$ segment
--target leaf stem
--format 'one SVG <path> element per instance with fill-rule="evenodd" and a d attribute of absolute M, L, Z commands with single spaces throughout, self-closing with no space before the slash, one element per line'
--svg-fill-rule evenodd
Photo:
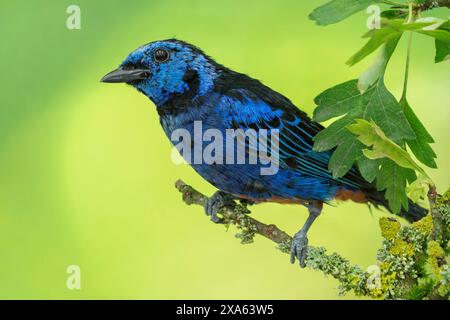
<path fill-rule="evenodd" d="M 409 33 L 406 60 L 405 66 L 404 81 L 402 95 L 401 100 L 406 100 L 409 72 L 410 59 L 412 43 L 412 32 L 410 31 Z M 409 3 L 409 12 L 408 19 L 406 23 L 408 24 L 413 22 L 415 18 L 414 15 L 413 7 L 413 3 Z"/>
<path fill-rule="evenodd" d="M 406 99 L 408 82 L 409 74 L 410 57 L 412 42 L 412 32 L 409 32 L 408 43 L 407 53 L 405 66 L 404 79 L 403 89 L 401 99 L 402 100 Z"/>
<path fill-rule="evenodd" d="M 387 0 L 382 1 L 386 4 L 394 6 L 407 7 L 407 4 L 403 3 L 401 3 L 393 1 Z"/>

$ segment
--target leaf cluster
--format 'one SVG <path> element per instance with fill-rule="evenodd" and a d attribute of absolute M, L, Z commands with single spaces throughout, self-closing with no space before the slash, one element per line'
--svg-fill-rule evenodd
<path fill-rule="evenodd" d="M 315 121 L 321 122 L 331 120 L 336 120 L 315 137 L 315 150 L 320 152 L 330 150 L 334 151 L 329 163 L 329 169 L 335 178 L 343 177 L 353 166 L 357 165 L 363 177 L 369 182 L 375 182 L 378 190 L 384 190 L 391 210 L 396 213 L 408 209 L 408 195 L 414 202 L 423 199 L 428 186 L 433 184 L 422 168 L 417 164 L 412 155 L 421 163 L 431 168 L 436 168 L 436 155 L 431 146 L 434 139 L 416 115 L 407 100 L 408 71 L 411 42 L 409 43 L 406 62 L 404 89 L 401 97 L 397 99 L 385 85 L 384 78 L 388 64 L 401 38 L 408 33 L 410 42 L 413 34 L 424 35 L 434 39 L 436 52 L 435 57 L 436 64 L 450 58 L 450 21 L 433 18 L 420 18 L 421 10 L 424 6 L 424 1 L 401 3 L 379 0 L 333 0 L 316 9 L 310 14 L 310 18 L 320 25 L 327 25 L 338 22 L 372 5 L 390 5 L 380 16 L 380 28 L 368 31 L 363 37 L 367 39 L 366 44 L 346 61 L 351 66 L 360 62 L 376 51 L 379 52 L 374 62 L 359 78 L 336 85 L 326 90 L 315 98 L 316 107 L 313 117 Z"/>

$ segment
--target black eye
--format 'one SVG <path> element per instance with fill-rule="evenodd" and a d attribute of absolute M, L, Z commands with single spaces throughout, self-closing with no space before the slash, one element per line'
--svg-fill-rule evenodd
<path fill-rule="evenodd" d="M 169 52 L 167 50 L 163 49 L 156 49 L 154 53 L 154 57 L 155 61 L 162 63 L 167 61 L 169 58 Z"/>

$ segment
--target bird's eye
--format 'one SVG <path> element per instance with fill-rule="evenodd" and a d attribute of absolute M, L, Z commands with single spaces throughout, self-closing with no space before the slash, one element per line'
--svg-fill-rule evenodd
<path fill-rule="evenodd" d="M 163 49 L 156 49 L 154 53 L 154 58 L 156 62 L 162 63 L 168 61 L 169 57 L 169 53 L 167 50 Z"/>

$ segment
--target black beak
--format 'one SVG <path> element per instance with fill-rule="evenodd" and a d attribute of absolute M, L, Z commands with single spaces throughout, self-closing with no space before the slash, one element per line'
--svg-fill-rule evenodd
<path fill-rule="evenodd" d="M 103 77 L 100 81 L 106 83 L 128 83 L 139 80 L 143 80 L 148 78 L 150 74 L 150 71 L 146 69 L 131 69 L 127 70 L 119 68 L 109 73 Z"/>

